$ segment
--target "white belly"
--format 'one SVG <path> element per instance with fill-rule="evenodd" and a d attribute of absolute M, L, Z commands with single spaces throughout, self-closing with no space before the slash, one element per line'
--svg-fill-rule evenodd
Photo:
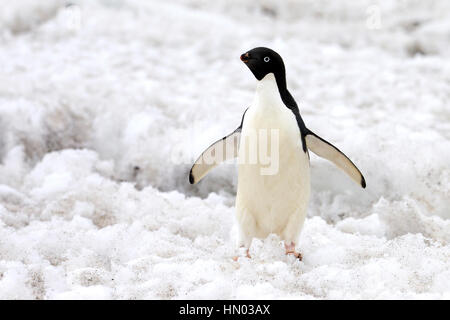
<path fill-rule="evenodd" d="M 279 95 L 272 96 L 267 87 L 259 88 L 253 104 L 246 113 L 241 135 L 241 141 L 239 151 L 238 184 L 236 202 L 236 210 L 240 231 L 240 245 L 250 246 L 252 238 L 265 238 L 271 233 L 277 234 L 284 240 L 288 242 L 295 242 L 301 230 L 305 219 L 310 190 L 310 183 L 309 160 L 307 153 L 303 151 L 300 133 L 294 114 L 284 106 Z M 271 136 L 271 130 L 278 130 L 278 143 L 275 135 Z M 269 165 L 263 154 L 272 155 Z M 264 139 L 264 132 L 268 132 L 267 139 Z M 251 159 L 256 150 L 257 155 Z M 278 160 L 278 166 L 273 162 Z M 260 93 L 263 88 L 265 93 Z M 269 96 L 264 95 L 269 91 Z M 278 154 L 274 151 L 278 148 Z"/>

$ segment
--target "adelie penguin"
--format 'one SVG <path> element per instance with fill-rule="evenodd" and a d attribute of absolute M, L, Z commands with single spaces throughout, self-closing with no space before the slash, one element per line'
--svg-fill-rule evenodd
<path fill-rule="evenodd" d="M 241 55 L 241 59 L 257 79 L 256 91 L 252 104 L 244 113 L 239 127 L 229 135 L 217 141 L 204 151 L 194 164 L 190 172 L 189 180 L 191 184 L 198 183 L 208 172 L 222 161 L 238 157 L 238 180 L 236 202 L 236 213 L 239 226 L 239 246 L 247 248 L 247 254 L 253 238 L 265 238 L 271 233 L 277 234 L 284 242 L 286 254 L 291 254 L 301 259 L 301 254 L 295 250 L 296 243 L 304 223 L 310 196 L 310 177 L 309 150 L 333 163 L 341 169 L 362 188 L 366 187 L 365 179 L 353 162 L 337 148 L 307 128 L 299 112 L 297 104 L 287 88 L 285 67 L 281 56 L 270 48 L 257 47 Z M 276 171 L 267 173 L 267 162 L 260 157 L 261 149 L 275 151 L 278 159 L 270 159 L 277 162 Z M 217 153 L 221 153 L 223 157 L 216 157 L 214 162 L 204 160 Z M 255 161 L 249 161 L 253 153 L 259 156 Z M 274 131 L 276 139 L 270 139 Z"/>

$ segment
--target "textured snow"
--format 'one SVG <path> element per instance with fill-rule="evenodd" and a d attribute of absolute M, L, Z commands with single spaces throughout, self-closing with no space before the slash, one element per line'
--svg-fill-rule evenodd
<path fill-rule="evenodd" d="M 311 1 L 96 1 L 18 0 L 4 1 L 0 15 L 0 243 L 0 299 L 116 299 L 243 298 L 450 299 L 450 5 L 449 1 Z M 232 163 L 215 169 L 197 186 L 189 186 L 187 174 L 192 162 L 207 145 L 236 128 L 254 93 L 255 79 L 237 57 L 246 50 L 263 45 L 277 50 L 286 60 L 288 84 L 308 127 L 343 150 L 359 167 L 367 179 L 367 189 L 361 189 L 331 164 L 312 155 L 312 195 L 307 219 L 298 246 L 304 257 L 302 263 L 284 255 L 283 245 L 276 236 L 254 241 L 250 251 L 253 257 L 234 262 L 236 231 L 234 216 L 236 168 Z"/>

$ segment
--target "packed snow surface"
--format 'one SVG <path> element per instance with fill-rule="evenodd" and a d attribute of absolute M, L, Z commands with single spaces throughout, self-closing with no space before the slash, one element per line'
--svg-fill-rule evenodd
<path fill-rule="evenodd" d="M 291 299 L 378 298 L 427 298 L 450 299 L 450 2 L 445 0 L 330 1 L 195 1 L 104 1 L 19 0 L 4 1 L 0 15 L 0 239 L 0 299 L 181 299 L 287 298 Z M 253 96 L 256 80 L 239 59 L 240 54 L 256 46 L 270 46 L 283 56 L 287 69 L 288 85 L 309 128 L 342 149 L 359 167 L 366 177 L 367 189 L 362 189 L 330 163 L 311 155 L 312 194 L 307 218 L 298 246 L 304 258 L 301 262 L 285 255 L 283 245 L 275 235 L 253 242 L 250 252 L 253 259 L 242 258 L 234 263 L 236 232 L 234 205 L 237 177 L 235 164 L 226 164 L 216 169 L 195 187 L 188 184 L 188 171 L 193 161 L 208 144 L 236 129 Z"/>

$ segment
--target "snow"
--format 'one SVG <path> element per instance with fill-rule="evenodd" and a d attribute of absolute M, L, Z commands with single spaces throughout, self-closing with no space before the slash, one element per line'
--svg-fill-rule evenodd
<path fill-rule="evenodd" d="M 97 1 L 19 0 L 5 3 L 0 14 L 0 180 L 0 299 L 225 299 L 244 298 L 335 299 L 450 299 L 450 44 L 450 3 L 446 1 L 298 1 L 141 1 L 133 0 Z M 308 215 L 299 245 L 304 261 L 285 256 L 283 247 L 276 235 L 254 241 L 250 251 L 253 258 L 233 261 L 237 231 L 234 219 L 234 201 L 237 178 L 234 164 L 218 167 L 195 187 L 188 184 L 188 171 L 192 162 L 208 144 L 236 129 L 255 89 L 255 80 L 238 58 L 241 53 L 261 44 L 277 50 L 285 59 L 289 87 L 309 128 L 338 146 L 357 164 L 366 177 L 367 189 L 361 189 L 327 161 L 312 156 L 312 194 Z"/>

